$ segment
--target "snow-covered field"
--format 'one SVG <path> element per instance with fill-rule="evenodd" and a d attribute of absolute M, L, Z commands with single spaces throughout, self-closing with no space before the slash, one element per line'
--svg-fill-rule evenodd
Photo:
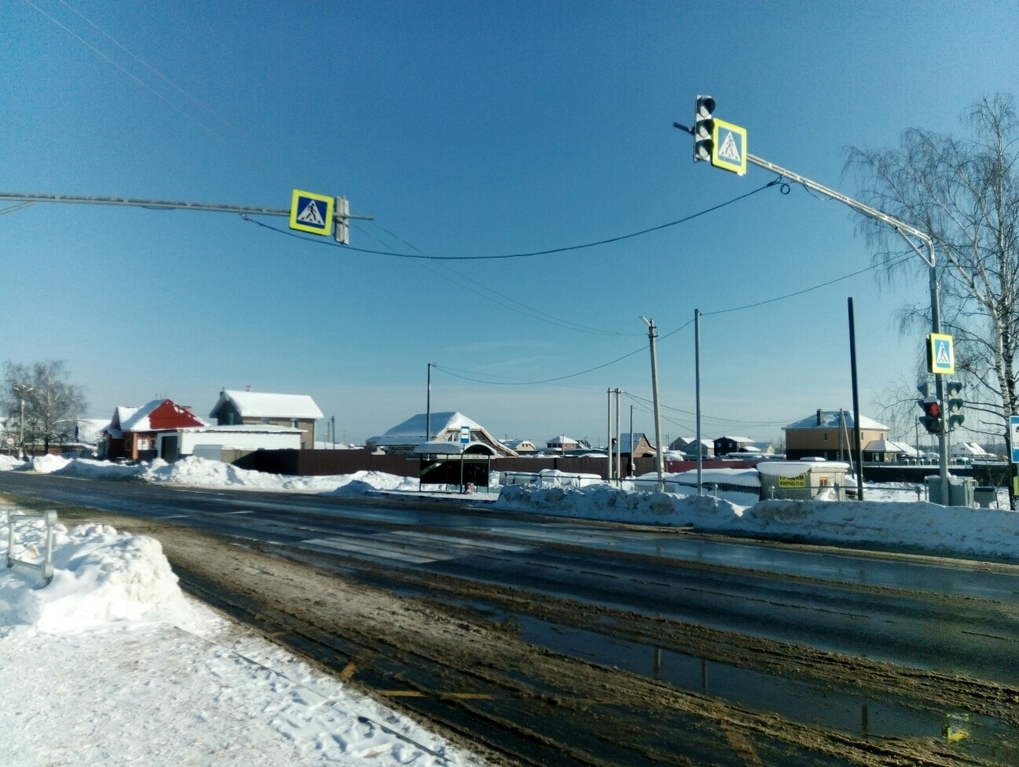
<path fill-rule="evenodd" d="M 403 717 L 317 672 L 279 648 L 222 619 L 183 595 L 157 540 L 121 534 L 109 526 L 85 525 L 70 529 L 58 524 L 55 529 L 54 579 L 42 589 L 38 571 L 20 567 L 0 568 L 0 752 L 4 766 L 120 764 L 176 765 L 463 765 L 480 763 Z M 42 520 L 16 517 L 15 559 L 38 560 L 45 548 Z M 7 513 L 0 515 L 0 558 L 7 558 Z"/>

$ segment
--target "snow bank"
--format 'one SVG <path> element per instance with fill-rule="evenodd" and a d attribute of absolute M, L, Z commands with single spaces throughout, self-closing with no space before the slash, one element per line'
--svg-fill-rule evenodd
<path fill-rule="evenodd" d="M 195 618 L 191 606 L 185 599 L 158 541 L 147 537 L 121 534 L 109 526 L 85 525 L 69 529 L 58 523 L 54 528 L 53 560 L 55 572 L 52 582 L 42 589 L 39 571 L 17 566 L 0 571 L 0 632 L 15 626 L 28 626 L 47 633 L 67 633 L 114 624 L 166 622 L 183 626 L 193 625 Z M 45 551 L 45 526 L 39 518 L 14 516 L 15 530 L 14 558 L 40 562 Z M 7 558 L 8 522 L 5 513 L 0 528 L 0 557 Z"/>
<path fill-rule="evenodd" d="M 693 526 L 716 530 L 737 529 L 745 509 L 728 501 L 704 496 L 684 496 L 654 492 L 628 492 L 603 484 L 580 488 L 531 488 L 523 486 L 504 486 L 494 507 L 516 511 L 526 511 L 566 517 L 676 526 Z"/>
<path fill-rule="evenodd" d="M 233 465 L 191 456 L 172 464 L 157 460 L 139 475 L 146 481 L 159 484 L 171 484 L 191 486 L 313 493 L 331 493 L 341 495 L 357 496 L 380 490 L 418 490 L 418 480 L 377 472 L 361 471 L 347 475 L 294 477 L 241 469 Z"/>
<path fill-rule="evenodd" d="M 0 454 L 0 471 L 9 471 L 21 468 L 25 466 L 25 462 L 11 456 Z"/>
<path fill-rule="evenodd" d="M 604 485 L 578 489 L 539 489 L 516 486 L 503 487 L 496 508 L 578 518 L 598 519 L 630 523 L 687 526 L 707 532 L 732 532 L 792 541 L 875 546 L 964 556 L 1019 559 L 1019 513 L 1006 510 L 941 506 L 925 502 L 903 502 L 763 501 L 746 508 L 721 499 L 656 493 L 629 493 Z"/>

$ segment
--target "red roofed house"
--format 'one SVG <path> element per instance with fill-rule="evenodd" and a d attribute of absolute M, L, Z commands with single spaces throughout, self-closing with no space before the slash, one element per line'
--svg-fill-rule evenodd
<path fill-rule="evenodd" d="M 136 410 L 118 407 L 109 426 L 105 429 L 106 457 L 111 460 L 122 457 L 134 460 L 153 460 L 159 453 L 157 442 L 161 432 L 175 432 L 180 428 L 201 427 L 206 425 L 187 408 L 178 405 L 169 399 L 155 400 Z"/>

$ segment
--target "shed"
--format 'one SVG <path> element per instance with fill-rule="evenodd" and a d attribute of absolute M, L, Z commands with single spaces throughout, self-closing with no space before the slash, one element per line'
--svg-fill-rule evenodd
<path fill-rule="evenodd" d="M 845 500 L 846 476 L 850 468 L 849 463 L 821 460 L 805 461 L 770 461 L 762 462 L 757 465 L 761 484 L 760 491 L 762 500 L 785 499 L 810 500 L 820 496 L 827 500 Z"/>

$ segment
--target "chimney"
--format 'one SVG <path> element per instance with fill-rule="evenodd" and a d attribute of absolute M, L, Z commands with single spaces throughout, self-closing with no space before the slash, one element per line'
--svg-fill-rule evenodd
<path fill-rule="evenodd" d="M 822 410 L 818 408 L 816 416 L 817 422 L 817 426 L 822 426 L 824 418 L 824 414 Z"/>

